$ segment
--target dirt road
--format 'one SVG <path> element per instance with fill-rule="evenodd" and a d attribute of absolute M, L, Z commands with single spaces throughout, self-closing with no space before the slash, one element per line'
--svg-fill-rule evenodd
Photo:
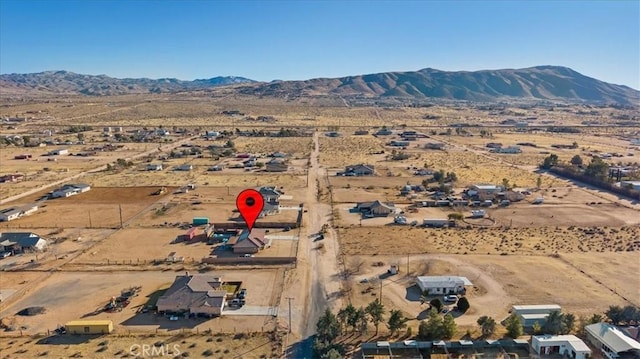
<path fill-rule="evenodd" d="M 316 331 L 315 327 L 317 320 L 326 308 L 334 310 L 342 306 L 342 299 L 340 295 L 341 285 L 338 274 L 340 270 L 338 261 L 339 245 L 335 231 L 331 225 L 332 210 L 330 205 L 319 201 L 318 194 L 318 188 L 326 192 L 328 184 L 323 180 L 326 176 L 326 170 L 319 165 L 319 133 L 315 132 L 313 139 L 314 145 L 310 160 L 305 208 L 309 209 L 305 225 L 306 232 L 299 238 L 298 264 L 285 291 L 281 308 L 287 308 L 287 297 L 293 298 L 291 314 L 292 327 L 288 342 L 288 357 L 295 358 L 312 358 L 312 337 Z M 313 241 L 325 223 L 329 226 L 322 241 Z M 285 314 L 280 320 L 287 319 Z M 323 248 L 318 247 L 321 242 Z"/>

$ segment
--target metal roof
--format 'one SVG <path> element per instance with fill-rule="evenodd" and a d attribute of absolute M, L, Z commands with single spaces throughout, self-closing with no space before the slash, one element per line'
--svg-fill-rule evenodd
<path fill-rule="evenodd" d="M 541 343 L 552 342 L 565 342 L 569 344 L 573 348 L 575 352 L 591 352 L 590 348 L 580 339 L 573 335 L 546 335 L 544 336 L 535 336 L 536 340 Z"/>
<path fill-rule="evenodd" d="M 585 327 L 586 331 L 601 342 L 614 351 L 618 353 L 633 350 L 640 350 L 640 343 L 626 335 L 615 326 L 605 323 L 595 323 L 597 324 L 592 324 Z"/>

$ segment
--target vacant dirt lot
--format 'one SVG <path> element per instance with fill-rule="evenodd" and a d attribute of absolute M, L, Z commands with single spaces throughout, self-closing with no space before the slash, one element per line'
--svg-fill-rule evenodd
<path fill-rule="evenodd" d="M 206 334 L 141 335 L 128 335 L 124 336 L 114 335 L 94 337 L 80 336 L 65 336 L 45 338 L 37 337 L 0 337 L 0 344 L 4 349 L 2 353 L 2 358 L 8 358 L 29 359 L 39 357 L 62 358 L 72 356 L 101 359 L 138 355 L 143 355 L 142 346 L 148 347 L 158 344 L 155 352 L 148 349 L 146 354 L 157 353 L 170 357 L 188 354 L 189 357 L 203 357 L 210 352 L 215 357 L 240 357 L 248 359 L 267 358 L 278 358 L 281 352 L 281 344 L 273 338 L 273 334 L 265 333 L 252 333 L 245 336 L 240 336 L 233 334 Z"/>
<path fill-rule="evenodd" d="M 115 188 L 93 187 L 90 191 L 66 198 L 58 198 L 45 201 L 40 207 L 38 211 L 31 215 L 2 225 L 25 228 L 34 227 L 89 227 L 106 228 L 119 227 L 121 214 L 123 223 L 127 221 L 155 202 L 161 200 L 164 196 L 154 196 L 150 194 L 160 187 L 123 187 Z M 21 199 L 19 203 L 29 203 L 48 191 L 44 191 L 40 194 Z"/>
<path fill-rule="evenodd" d="M 349 255 L 370 255 L 442 253 L 463 254 L 515 254 L 538 255 L 556 253 L 590 252 L 612 252 L 637 251 L 640 247 L 640 227 L 605 227 L 596 229 L 577 227 L 501 228 L 443 229 L 427 229 L 402 226 L 389 225 L 382 227 L 356 227 L 339 229 L 342 250 Z"/>

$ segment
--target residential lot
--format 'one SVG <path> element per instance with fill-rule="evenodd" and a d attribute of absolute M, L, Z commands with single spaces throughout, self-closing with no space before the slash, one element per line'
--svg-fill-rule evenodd
<path fill-rule="evenodd" d="M 108 319 L 113 321 L 116 333 L 127 333 L 134 330 L 150 332 L 160 329 L 171 331 L 184 327 L 201 330 L 210 329 L 214 332 L 248 332 L 261 331 L 268 325 L 272 325 L 272 318 L 260 317 L 251 321 L 239 321 L 230 315 L 209 320 L 182 319 L 176 322 L 150 313 L 137 313 L 141 306 L 146 304 L 151 294 L 162 288 L 166 288 L 178 274 L 184 274 L 184 271 L 155 271 L 113 272 L 68 272 L 54 273 L 29 290 L 29 293 L 0 312 L 0 317 L 10 319 L 17 328 L 24 327 L 23 331 L 29 333 L 43 333 L 69 321 L 79 319 Z M 247 305 L 256 306 L 275 306 L 278 299 L 277 293 L 281 291 L 283 272 L 279 270 L 264 270 L 234 271 L 217 270 L 211 273 L 219 275 L 226 281 L 242 281 L 242 287 L 248 289 Z M 102 308 L 113 296 L 118 296 L 122 290 L 133 286 L 143 286 L 141 290 L 122 311 L 110 313 L 104 312 L 95 314 L 96 309 Z M 24 308 L 40 306 L 46 309 L 45 313 L 33 316 L 20 316 L 15 314 Z M 21 282 L 30 278 L 12 276 L 7 280 Z"/>

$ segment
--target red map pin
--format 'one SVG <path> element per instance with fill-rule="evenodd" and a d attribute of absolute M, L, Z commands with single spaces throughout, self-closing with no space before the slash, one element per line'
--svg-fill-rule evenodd
<path fill-rule="evenodd" d="M 248 189 L 241 192 L 237 197 L 236 202 L 237 208 L 245 221 L 248 227 L 249 231 L 251 231 L 257 218 L 258 218 L 263 208 L 264 204 L 264 200 L 262 196 L 258 191 L 252 189 Z"/>

